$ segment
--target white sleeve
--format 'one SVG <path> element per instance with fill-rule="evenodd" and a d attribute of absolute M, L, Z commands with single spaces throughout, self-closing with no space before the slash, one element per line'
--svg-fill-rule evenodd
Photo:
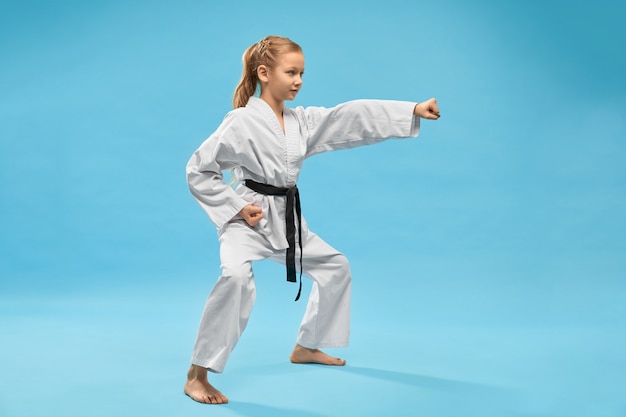
<path fill-rule="evenodd" d="M 412 102 L 381 100 L 355 100 L 330 108 L 312 107 L 297 109 L 304 117 L 308 132 L 306 157 L 322 152 L 343 149 L 372 144 L 391 138 L 418 137 L 420 125 L 420 118 L 412 113 L 416 104 Z"/>
<path fill-rule="evenodd" d="M 228 184 L 224 183 L 222 171 L 236 166 L 236 160 L 231 149 L 223 139 L 222 134 L 224 129 L 220 128 L 203 143 L 190 159 L 186 168 L 188 185 L 192 194 L 216 226 L 220 228 L 235 216 L 248 203 L 239 196 Z"/>

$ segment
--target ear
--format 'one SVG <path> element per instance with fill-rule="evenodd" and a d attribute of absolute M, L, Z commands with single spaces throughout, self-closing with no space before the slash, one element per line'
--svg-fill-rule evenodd
<path fill-rule="evenodd" d="M 269 80 L 268 75 L 269 71 L 267 66 L 265 65 L 260 65 L 257 69 L 257 76 L 259 80 L 263 83 L 267 83 Z"/>

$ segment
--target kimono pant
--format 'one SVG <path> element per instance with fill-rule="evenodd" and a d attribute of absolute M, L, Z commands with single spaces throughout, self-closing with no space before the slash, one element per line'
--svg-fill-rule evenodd
<path fill-rule="evenodd" d="M 206 368 L 211 372 L 222 373 L 230 355 L 246 326 L 255 300 L 256 291 L 251 261 L 270 259 L 285 264 L 285 250 L 274 250 L 267 240 L 251 228 L 241 223 L 229 223 L 220 233 L 220 253 L 222 273 L 206 301 L 193 352 L 191 363 Z M 312 232 L 303 230 L 303 274 L 313 280 L 313 284 L 304 316 L 301 323 L 297 339 L 298 344 L 307 348 L 323 348 L 344 347 L 348 345 L 351 286 L 351 275 L 348 261 L 345 256 L 333 248 Z M 298 263 L 299 255 L 297 251 L 296 258 Z"/>

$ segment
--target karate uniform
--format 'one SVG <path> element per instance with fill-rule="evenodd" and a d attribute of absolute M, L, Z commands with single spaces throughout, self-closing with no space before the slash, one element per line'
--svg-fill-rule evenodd
<path fill-rule="evenodd" d="M 222 273 L 206 302 L 192 356 L 192 363 L 206 368 L 213 372 L 222 372 L 229 356 L 246 326 L 255 298 L 255 287 L 251 262 L 268 258 L 284 264 L 286 248 L 285 197 L 259 194 L 242 184 L 235 189 L 223 181 L 222 171 L 232 169 L 237 180 L 250 180 L 278 187 L 294 187 L 304 159 L 322 152 L 373 144 L 389 138 L 416 137 L 419 132 L 419 117 L 412 115 L 415 103 L 377 100 L 355 100 L 332 108 L 310 107 L 285 108 L 283 112 L 285 132 L 269 104 L 259 98 L 251 97 L 246 107 L 236 109 L 228 113 L 219 127 L 194 153 L 187 165 L 187 177 L 191 192 L 218 229 Z M 301 223 L 302 252 L 298 249 L 298 261 L 301 252 L 303 274 L 314 281 L 296 343 L 308 348 L 344 347 L 348 345 L 351 278 L 349 265 L 345 256 L 330 246 L 308 229 L 305 219 Z M 237 213 L 249 203 L 262 207 L 264 218 L 252 228 Z"/>

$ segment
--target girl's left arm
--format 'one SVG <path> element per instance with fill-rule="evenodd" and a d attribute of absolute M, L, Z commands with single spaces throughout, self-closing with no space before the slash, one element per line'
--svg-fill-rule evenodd
<path fill-rule="evenodd" d="M 390 138 L 405 138 L 418 136 L 420 129 L 420 117 L 437 118 L 433 112 L 438 112 L 435 101 L 428 103 L 430 104 L 400 101 L 376 100 L 357 100 L 344 103 L 332 108 L 310 107 L 305 109 L 301 108 L 296 109 L 307 128 L 307 157 L 322 152 L 357 147 L 377 143 Z"/>

